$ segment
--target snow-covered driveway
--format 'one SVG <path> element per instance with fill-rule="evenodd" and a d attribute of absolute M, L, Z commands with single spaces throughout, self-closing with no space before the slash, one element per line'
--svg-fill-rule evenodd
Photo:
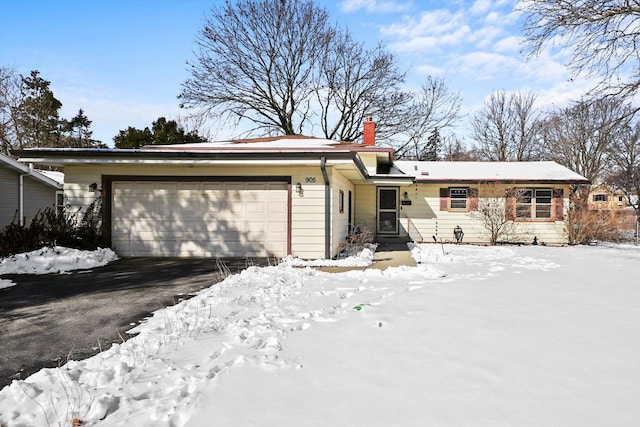
<path fill-rule="evenodd" d="M 70 363 L 58 370 L 45 370 L 0 391 L 0 422 L 11 426 L 56 424 L 77 417 L 88 425 L 189 426 L 367 425 L 371 426 L 464 425 L 634 425 L 640 417 L 640 363 L 640 284 L 633 280 L 640 267 L 640 250 L 635 247 L 490 247 L 419 245 L 413 254 L 422 264 L 417 267 L 332 274 L 284 265 L 249 269 L 179 305 L 162 310 L 138 328 L 139 336 L 92 358 Z"/>

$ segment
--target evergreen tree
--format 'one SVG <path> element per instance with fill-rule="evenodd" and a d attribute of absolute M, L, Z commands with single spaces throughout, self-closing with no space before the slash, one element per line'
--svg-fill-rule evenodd
<path fill-rule="evenodd" d="M 133 127 L 129 127 L 125 130 L 120 132 L 113 140 L 116 148 L 139 148 L 145 145 L 166 145 L 186 143 L 197 143 L 206 141 L 195 132 L 191 132 L 185 133 L 185 130 L 174 120 L 168 120 L 164 117 L 160 117 L 152 123 L 151 131 L 147 126 L 144 130 L 140 130 Z"/>
<path fill-rule="evenodd" d="M 107 146 L 99 141 L 92 139 L 93 132 L 90 128 L 92 122 L 84 113 L 84 112 L 81 108 L 77 115 L 70 120 L 63 119 L 61 122 L 61 126 L 65 134 L 63 139 L 60 144 L 61 146 L 77 148 L 104 148 Z"/>
<path fill-rule="evenodd" d="M 154 140 L 152 133 L 147 126 L 144 130 L 140 130 L 133 127 L 129 127 L 125 130 L 121 130 L 117 136 L 113 138 L 115 148 L 123 149 L 128 148 L 133 148 L 135 149 L 140 148 L 145 145 L 152 145 Z"/>
<path fill-rule="evenodd" d="M 16 135 L 18 148 L 33 147 L 54 147 L 58 145 L 61 133 L 59 113 L 62 103 L 57 99 L 49 88 L 50 82 L 40 77 L 39 71 L 33 70 L 28 77 L 22 76 L 21 101 L 16 110 L 16 116 L 17 130 Z"/>
<path fill-rule="evenodd" d="M 435 161 L 439 160 L 439 154 L 441 143 L 441 139 L 439 131 L 437 127 L 434 127 L 433 131 L 428 138 L 426 143 L 420 155 L 418 160 L 427 161 Z"/>

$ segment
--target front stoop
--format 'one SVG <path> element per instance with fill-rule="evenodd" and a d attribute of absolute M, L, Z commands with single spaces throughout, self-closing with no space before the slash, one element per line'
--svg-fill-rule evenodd
<path fill-rule="evenodd" d="M 365 267 L 317 267 L 318 270 L 325 272 L 337 273 L 349 271 L 363 271 L 367 269 L 375 269 L 384 270 L 390 267 L 407 266 L 412 267 L 416 267 L 417 265 L 408 248 L 407 243 L 411 241 L 409 238 L 386 237 L 384 238 L 377 238 L 375 243 L 378 244 L 374 257 L 373 263 Z"/>

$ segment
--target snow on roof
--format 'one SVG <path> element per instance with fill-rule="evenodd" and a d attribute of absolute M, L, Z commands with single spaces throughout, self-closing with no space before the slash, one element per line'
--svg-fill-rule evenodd
<path fill-rule="evenodd" d="M 251 139 L 207 142 L 166 145 L 151 145 L 142 147 L 143 150 L 194 151 L 240 150 L 242 151 L 249 150 L 254 151 L 265 150 L 302 150 L 313 151 L 319 149 L 326 150 L 345 149 L 349 150 L 366 147 L 375 149 L 381 147 L 374 147 L 353 143 L 299 135 L 287 135 L 283 136 L 256 138 Z"/>
<path fill-rule="evenodd" d="M 53 171 L 43 170 L 37 169 L 37 172 L 53 180 L 62 185 L 64 184 L 64 180 L 65 176 L 63 172 Z"/>
<path fill-rule="evenodd" d="M 0 164 L 3 164 L 17 172 L 22 175 L 29 176 L 43 183 L 44 184 L 52 187 L 61 188 L 65 180 L 60 181 L 45 174 L 41 173 L 43 171 L 36 170 L 31 167 L 19 162 L 15 160 L 10 157 L 0 153 Z"/>
<path fill-rule="evenodd" d="M 454 162 L 436 161 L 432 162 L 420 161 L 395 161 L 394 166 L 406 174 L 415 177 L 417 182 L 436 181 L 568 181 L 589 183 L 587 179 L 565 167 L 553 161 L 527 162 Z"/>
<path fill-rule="evenodd" d="M 347 142 L 301 135 L 279 135 L 281 136 L 224 141 L 200 142 L 183 144 L 161 145 L 147 145 L 141 148 L 145 151 L 187 151 L 216 152 L 220 151 L 229 152 L 259 152 L 263 151 L 302 152 L 361 152 L 365 151 L 376 152 L 392 152 L 392 148 L 367 145 L 353 142 Z"/>

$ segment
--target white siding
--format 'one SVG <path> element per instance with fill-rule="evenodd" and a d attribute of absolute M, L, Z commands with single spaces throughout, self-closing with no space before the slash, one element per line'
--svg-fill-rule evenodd
<path fill-rule="evenodd" d="M 457 212 L 440 210 L 440 189 L 455 186 L 448 184 L 417 184 L 409 187 L 400 187 L 401 200 L 405 190 L 408 194 L 412 204 L 408 206 L 403 206 L 401 213 L 401 225 L 405 230 L 409 230 L 409 223 L 413 224 L 425 241 L 430 242 L 435 237 L 437 241 L 454 241 L 453 229 L 458 225 L 463 229 L 464 235 L 463 242 L 470 243 L 489 243 L 488 231 L 483 226 L 476 212 Z M 517 236 L 509 240 L 531 243 L 535 236 L 541 242 L 552 244 L 563 244 L 567 243 L 564 220 L 556 221 L 516 221 Z M 568 202 L 569 186 L 551 185 L 522 185 L 528 188 L 563 188 L 565 213 Z M 469 185 L 470 188 L 478 188 L 480 200 L 487 195 L 487 186 L 479 185 Z M 500 190 L 503 195 L 504 189 L 511 186 L 504 186 Z"/>
<path fill-rule="evenodd" d="M 354 186 L 341 174 L 337 170 L 333 170 L 330 178 L 332 191 L 331 194 L 331 228 L 332 232 L 331 245 L 332 255 L 335 255 L 339 249 L 341 243 L 346 241 L 348 233 L 349 220 L 348 216 L 349 212 L 348 199 L 349 195 L 349 191 L 354 191 Z M 343 212 L 340 212 L 339 205 L 340 191 L 343 192 L 344 201 Z"/>
<path fill-rule="evenodd" d="M 88 190 L 90 183 L 96 182 L 101 188 L 103 175 L 118 176 L 217 176 L 275 176 L 290 177 L 292 186 L 291 199 L 291 253 L 304 258 L 324 258 L 324 183 L 319 163 L 317 167 L 249 166 L 199 166 L 195 167 L 150 165 L 68 165 L 65 169 L 65 196 L 73 211 L 80 209 L 82 213 L 97 195 Z M 297 183 L 301 184 L 303 191 L 299 195 L 294 191 Z"/>
<path fill-rule="evenodd" d="M 14 221 L 19 222 L 18 214 L 19 204 L 19 181 L 18 183 L 19 176 L 18 174 L 4 167 L 0 166 L 0 228 L 6 226 Z"/>
<path fill-rule="evenodd" d="M 287 256 L 287 210 L 288 184 L 275 182 L 249 182 L 115 181 L 113 185 L 112 228 L 112 238 L 115 249 L 123 256 L 171 256 L 188 257 L 229 256 L 242 257 Z"/>
<path fill-rule="evenodd" d="M 5 226 L 14 221 L 19 224 L 19 180 L 20 174 L 6 168 L 0 166 L 0 228 Z M 23 190 L 24 212 L 25 224 L 28 225 L 38 212 L 46 208 L 55 206 L 55 196 L 56 190 L 29 176 L 24 176 L 23 181 L 24 188 Z"/>

